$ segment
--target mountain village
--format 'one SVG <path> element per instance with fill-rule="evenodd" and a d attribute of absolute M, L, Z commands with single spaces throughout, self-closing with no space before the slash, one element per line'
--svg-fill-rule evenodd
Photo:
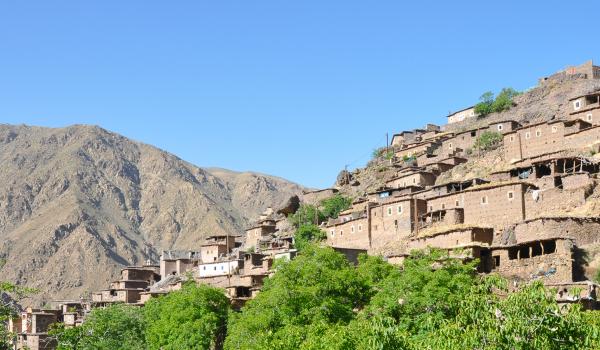
<path fill-rule="evenodd" d="M 319 225 L 327 238 L 322 243 L 345 255 L 352 262 L 356 262 L 360 254 L 378 255 L 400 268 L 413 250 L 435 248 L 445 250 L 449 257 L 470 261 L 478 258 L 478 273 L 497 273 L 508 279 L 512 289 L 537 279 L 556 291 L 556 299 L 561 304 L 581 303 L 586 309 L 600 309 L 597 297 L 599 285 L 592 281 L 593 266 L 589 266 L 586 253 L 600 244 L 600 217 L 588 208 L 591 199 L 596 198 L 600 161 L 596 154 L 600 149 L 600 68 L 590 61 L 540 79 L 540 85 L 577 80 L 598 80 L 599 89 L 566 96 L 561 103 L 567 106 L 568 113 L 526 123 L 520 118 L 487 121 L 471 107 L 448 115 L 446 126 L 427 124 L 421 129 L 397 132 L 381 152 L 389 156 L 376 158 L 368 167 L 384 166 L 389 170 L 379 187 L 364 191 L 353 191 L 351 207 Z M 118 303 L 142 306 L 149 300 L 179 289 L 190 280 L 224 289 L 234 308 L 238 309 L 259 293 L 265 279 L 274 273 L 278 259 L 294 259 L 297 253 L 292 226 L 286 217 L 297 211 L 302 203 L 317 205 L 322 200 L 360 186 L 356 173 L 345 172 L 333 188 L 315 190 L 291 199 L 283 208 L 268 208 L 244 234 L 234 233 L 209 236 L 195 251 L 163 250 L 159 261 L 148 261 L 145 265 L 125 267 L 105 289 L 93 293 L 86 299 L 53 302 L 41 309 L 28 307 L 8 323 L 9 331 L 18 335 L 14 349 L 55 349 L 56 343 L 47 333 L 50 325 L 60 321 L 67 327 L 79 327 L 92 309 Z M 500 160 L 486 177 L 449 178 L 448 173 L 481 156 L 475 145 L 484 134 L 499 135 L 495 150 Z"/>

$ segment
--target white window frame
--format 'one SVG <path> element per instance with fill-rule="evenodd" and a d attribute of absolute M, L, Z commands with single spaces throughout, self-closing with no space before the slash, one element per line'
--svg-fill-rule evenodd
<path fill-rule="evenodd" d="M 542 136 L 542 132 L 541 129 L 537 129 L 535 135 L 536 133 L 536 137 L 540 137 Z"/>
<path fill-rule="evenodd" d="M 482 196 L 481 199 L 481 205 L 487 205 L 488 203 L 488 197 L 486 196 Z"/>
<path fill-rule="evenodd" d="M 354 225 L 351 225 L 351 233 L 354 233 L 355 231 Z"/>
<path fill-rule="evenodd" d="M 393 208 L 389 207 L 387 209 L 388 216 L 391 216 L 392 214 L 392 209 Z"/>
<path fill-rule="evenodd" d="M 588 113 L 586 116 L 586 120 L 591 122 L 593 119 L 593 115 L 592 113 Z"/>
<path fill-rule="evenodd" d="M 531 136 L 531 132 L 529 131 L 528 130 L 525 134 L 525 139 L 530 139 Z"/>
<path fill-rule="evenodd" d="M 398 205 L 397 209 L 397 213 L 400 214 L 402 214 L 403 210 L 402 205 Z"/>
<path fill-rule="evenodd" d="M 503 125 L 502 124 L 498 124 L 497 126 L 497 130 L 500 131 L 504 130 L 503 129 Z"/>
<path fill-rule="evenodd" d="M 512 135 L 509 137 L 509 141 L 512 142 L 514 142 L 514 138 L 515 140 L 514 135 Z"/>
<path fill-rule="evenodd" d="M 508 190 L 507 195 L 508 200 L 512 201 L 514 198 L 514 191 L 509 191 Z"/>
<path fill-rule="evenodd" d="M 574 110 L 578 110 L 581 109 L 581 101 L 579 100 L 577 100 L 573 102 L 573 104 Z"/>
<path fill-rule="evenodd" d="M 558 127 L 556 126 L 552 126 L 551 131 L 552 133 L 556 133 L 558 131 Z"/>

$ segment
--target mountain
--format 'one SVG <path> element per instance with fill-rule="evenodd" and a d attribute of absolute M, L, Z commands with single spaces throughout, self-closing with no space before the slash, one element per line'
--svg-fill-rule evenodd
<path fill-rule="evenodd" d="M 195 249 L 207 235 L 229 232 L 241 234 L 250 221 L 268 206 L 282 204 L 292 195 L 301 193 L 303 187 L 280 178 L 248 172 L 241 173 L 220 169 L 201 169 L 167 152 L 108 131 L 96 126 L 77 125 L 64 128 L 0 125 L 0 258 L 7 262 L 0 269 L 0 279 L 40 289 L 40 293 L 34 297 L 34 302 L 58 298 L 76 298 L 88 292 L 105 288 L 123 266 L 140 264 L 147 260 L 157 260 L 162 249 Z"/>

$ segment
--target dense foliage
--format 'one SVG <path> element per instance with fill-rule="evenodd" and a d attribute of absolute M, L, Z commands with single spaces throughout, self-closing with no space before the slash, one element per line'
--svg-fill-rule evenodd
<path fill-rule="evenodd" d="M 496 98 L 491 91 L 486 92 L 480 97 L 480 101 L 475 107 L 475 113 L 480 116 L 484 116 L 491 113 L 495 112 L 499 112 L 510 109 L 513 105 L 513 98 L 521 93 L 511 88 L 503 88 Z"/>
<path fill-rule="evenodd" d="M 324 218 L 337 218 L 340 213 L 350 207 L 353 201 L 350 198 L 337 194 L 320 202 L 320 206 L 321 212 Z"/>
<path fill-rule="evenodd" d="M 597 312 L 582 312 L 578 304 L 570 308 L 560 309 L 551 293 L 539 283 L 535 283 L 505 297 L 499 296 L 506 292 L 505 281 L 496 276 L 479 277 L 475 272 L 475 262 L 465 263 L 445 257 L 443 253 L 435 251 L 430 254 L 415 252 L 400 271 L 376 257 L 363 257 L 355 269 L 330 248 L 318 248 L 311 245 L 295 260 L 280 266 L 276 275 L 268 281 L 263 291 L 240 312 L 231 317 L 225 349 L 492 349 L 558 349 L 599 348 L 600 316 Z"/>
<path fill-rule="evenodd" d="M 159 349 L 214 349 L 219 347 L 223 341 L 226 330 L 227 315 L 229 311 L 229 302 L 222 290 L 206 286 L 197 286 L 193 283 L 188 283 L 180 290 L 150 301 L 142 308 L 117 304 L 106 308 L 94 309 L 81 327 L 66 329 L 59 324 L 50 333 L 58 339 L 60 349 L 96 349 L 100 350 Z"/>
<path fill-rule="evenodd" d="M 474 148 L 480 151 L 487 151 L 495 148 L 502 142 L 503 138 L 501 133 L 492 131 L 485 131 L 476 139 L 474 144 Z"/>
<path fill-rule="evenodd" d="M 312 224 L 308 225 L 304 225 L 299 227 L 294 234 L 295 246 L 300 252 L 308 245 L 312 243 L 316 243 L 322 241 L 326 239 L 326 233 L 317 226 Z"/>

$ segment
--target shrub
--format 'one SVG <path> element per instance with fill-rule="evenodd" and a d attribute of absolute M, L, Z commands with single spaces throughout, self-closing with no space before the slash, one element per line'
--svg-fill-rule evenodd
<path fill-rule="evenodd" d="M 333 196 L 322 201 L 320 204 L 322 216 L 324 219 L 331 218 L 337 218 L 339 214 L 343 211 L 347 209 L 351 206 L 352 202 L 350 198 L 337 194 Z"/>
<path fill-rule="evenodd" d="M 296 248 L 301 251 L 305 248 L 308 244 L 321 242 L 327 238 L 326 233 L 317 226 L 312 224 L 310 225 L 304 225 L 299 227 L 296 231 L 294 235 L 295 243 Z"/>
<path fill-rule="evenodd" d="M 501 143 L 503 138 L 501 134 L 497 132 L 485 131 L 477 138 L 474 144 L 474 148 L 481 151 L 487 151 L 495 148 Z"/>

